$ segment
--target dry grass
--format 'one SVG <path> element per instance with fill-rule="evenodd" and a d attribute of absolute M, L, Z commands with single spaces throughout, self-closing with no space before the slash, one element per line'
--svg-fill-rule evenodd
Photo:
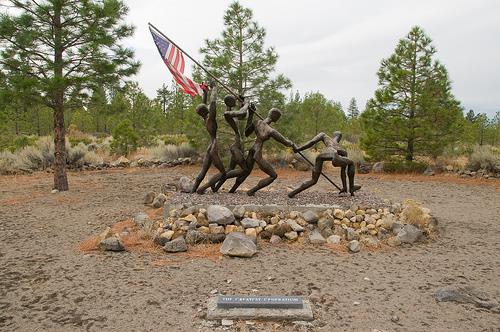
<path fill-rule="evenodd" d="M 80 251 L 85 252 L 97 251 L 99 248 L 100 239 L 98 235 L 96 235 L 88 238 L 81 242 L 78 247 Z"/>
<path fill-rule="evenodd" d="M 420 204 L 413 200 L 408 199 L 404 201 L 403 206 L 404 207 L 401 213 L 401 217 L 409 224 L 420 226 L 422 227 L 425 226 L 427 220 L 425 217 L 424 211 L 421 208 Z"/>

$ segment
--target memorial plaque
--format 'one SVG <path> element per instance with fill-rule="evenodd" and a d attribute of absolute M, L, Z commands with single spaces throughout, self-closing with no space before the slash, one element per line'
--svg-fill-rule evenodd
<path fill-rule="evenodd" d="M 218 296 L 217 301 L 217 307 L 222 309 L 239 308 L 267 308 L 271 309 L 275 308 L 280 309 L 303 309 L 303 298 L 299 296 Z"/>

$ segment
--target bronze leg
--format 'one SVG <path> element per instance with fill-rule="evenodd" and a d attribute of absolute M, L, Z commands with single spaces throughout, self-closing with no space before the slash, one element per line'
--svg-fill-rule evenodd
<path fill-rule="evenodd" d="M 270 176 L 258 182 L 258 184 L 247 192 L 247 195 L 252 196 L 259 190 L 269 185 L 273 182 L 274 182 L 277 177 L 277 174 L 269 163 L 263 159 L 261 155 L 259 155 L 255 160 L 261 170 L 265 172 L 265 173 L 269 175 Z"/>
<path fill-rule="evenodd" d="M 289 197 L 292 198 L 296 196 L 299 193 L 311 187 L 317 183 L 319 178 L 320 177 L 323 166 L 323 162 L 332 158 L 325 158 L 320 155 L 319 154 L 316 158 L 312 174 L 311 180 L 307 181 L 303 183 L 297 188 L 288 194 Z"/>
<path fill-rule="evenodd" d="M 200 172 L 196 178 L 192 189 L 191 192 L 192 193 L 196 192 L 199 186 L 205 177 L 212 162 L 210 152 L 207 152 L 203 160 L 202 167 L 202 168 Z"/>

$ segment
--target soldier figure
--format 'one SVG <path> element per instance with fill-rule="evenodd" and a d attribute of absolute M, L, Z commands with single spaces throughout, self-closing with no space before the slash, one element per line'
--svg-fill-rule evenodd
<path fill-rule="evenodd" d="M 224 113 L 224 117 L 227 122 L 233 130 L 235 135 L 235 140 L 229 149 L 231 156 L 229 167 L 226 173 L 228 174 L 236 168 L 236 166 L 240 166 L 242 173 L 247 171 L 247 164 L 245 158 L 245 156 L 241 142 L 241 137 L 239 129 L 237 124 L 235 120 L 243 120 L 247 115 L 249 104 L 250 103 L 244 102 L 244 98 L 241 97 L 241 99 L 244 103 L 242 107 L 237 111 L 232 111 L 232 109 L 236 104 L 236 98 L 232 95 L 228 95 L 224 97 L 224 102 L 226 106 L 226 110 Z M 226 179 L 221 179 L 215 187 L 215 193 L 223 185 Z M 219 177 L 223 177 L 222 176 L 219 172 Z"/>
<path fill-rule="evenodd" d="M 326 146 L 316 158 L 311 180 L 305 182 L 287 195 L 292 198 L 301 192 L 316 184 L 321 174 L 323 166 L 323 162 L 332 160 L 333 167 L 341 167 L 341 171 L 342 189 L 339 193 L 347 193 L 346 172 L 349 179 L 349 191 L 352 197 L 355 191 L 359 190 L 362 187 L 354 184 L 355 167 L 353 161 L 347 158 L 347 152 L 341 147 L 339 143 L 342 137 L 341 132 L 337 131 L 333 133 L 333 139 L 324 133 L 320 133 L 311 140 L 299 148 L 298 148 L 293 151 L 298 152 L 307 149 L 322 141 Z"/>
<path fill-rule="evenodd" d="M 247 192 L 247 195 L 252 196 L 259 190 L 269 185 L 277 178 L 277 174 L 271 165 L 267 161 L 263 159 L 262 153 L 262 149 L 265 142 L 272 138 L 283 145 L 297 149 L 293 142 L 285 138 L 277 131 L 270 126 L 271 123 L 278 121 L 281 116 L 281 113 L 278 109 L 274 108 L 270 110 L 266 119 L 253 122 L 253 117 L 255 110 L 253 106 L 250 106 L 247 122 L 247 127 L 245 131 L 245 135 L 248 136 L 255 131 L 256 137 L 255 141 L 248 153 L 246 161 L 246 169 L 234 170 L 227 174 L 227 178 L 234 177 L 238 177 L 230 192 L 235 192 L 241 183 L 248 177 L 252 170 L 255 162 L 264 173 L 270 176 L 258 182 L 258 184 Z"/>
<path fill-rule="evenodd" d="M 210 143 L 203 161 L 202 168 L 199 174 L 196 178 L 191 193 L 197 192 L 201 194 L 209 187 L 215 188 L 215 185 L 219 179 L 224 179 L 226 175 L 225 169 L 218 152 L 218 147 L 216 133 L 217 135 L 216 109 L 217 91 L 215 84 L 212 81 L 211 86 L 210 104 L 207 108 L 206 101 L 207 103 L 207 91 L 204 90 L 203 103 L 197 106 L 196 111 L 203 119 L 205 127 L 210 136 Z M 208 170 L 212 164 L 218 169 L 221 175 L 221 177 L 213 176 L 206 185 L 198 189 Z"/>

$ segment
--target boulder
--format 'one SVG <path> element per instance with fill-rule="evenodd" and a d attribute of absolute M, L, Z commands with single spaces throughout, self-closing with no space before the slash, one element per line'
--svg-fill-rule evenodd
<path fill-rule="evenodd" d="M 352 228 L 351 227 L 347 227 L 345 230 L 346 234 L 346 238 L 348 241 L 357 240 L 359 238 L 359 234 Z"/>
<path fill-rule="evenodd" d="M 167 242 L 163 248 L 163 250 L 170 253 L 183 252 L 187 251 L 187 245 L 185 239 L 181 236 L 169 242 Z"/>
<path fill-rule="evenodd" d="M 108 251 L 113 251 L 115 252 L 124 251 L 125 249 L 121 240 L 115 236 L 110 237 L 106 238 L 99 243 L 99 247 L 101 250 Z"/>
<path fill-rule="evenodd" d="M 314 212 L 310 210 L 308 210 L 302 214 L 303 219 L 307 222 L 311 224 L 317 223 L 319 219 L 319 216 Z"/>
<path fill-rule="evenodd" d="M 243 218 L 246 211 L 244 206 L 238 205 L 239 206 L 235 206 L 234 210 L 233 208 L 233 213 L 236 218 Z"/>
<path fill-rule="evenodd" d="M 257 251 L 256 245 L 252 239 L 245 235 L 241 233 L 236 232 L 227 235 L 220 249 L 220 252 L 225 255 L 239 257 L 252 257 Z"/>
<path fill-rule="evenodd" d="M 245 218 L 240 221 L 241 225 L 242 226 L 246 229 L 247 228 L 255 228 L 260 226 L 261 224 L 261 220 L 249 218 Z"/>
<path fill-rule="evenodd" d="M 323 230 L 328 228 L 332 228 L 333 224 L 333 219 L 329 217 L 325 217 L 327 218 L 323 218 L 319 219 L 318 223 L 318 227 L 320 231 L 324 231 Z"/>
<path fill-rule="evenodd" d="M 276 226 L 272 232 L 274 234 L 280 237 L 283 237 L 285 233 L 292 231 L 292 229 L 290 225 L 286 223 L 282 223 L 277 225 Z"/>
<path fill-rule="evenodd" d="M 207 214 L 208 222 L 211 223 L 215 223 L 219 225 L 225 225 L 234 223 L 235 219 L 234 214 L 227 208 L 223 206 L 215 205 L 210 205 L 207 209 Z"/>
<path fill-rule="evenodd" d="M 256 228 L 248 228 L 246 229 L 245 230 L 245 235 L 250 238 L 255 242 L 256 242 L 257 236 L 257 232 Z"/>
<path fill-rule="evenodd" d="M 411 225 L 403 225 L 403 227 L 399 230 L 397 234 L 397 238 L 403 243 L 408 243 L 410 244 L 415 242 L 419 240 L 423 233 L 420 229 L 415 226 Z"/>
<path fill-rule="evenodd" d="M 191 179 L 185 176 L 184 176 L 179 179 L 178 186 L 177 186 L 179 191 L 185 193 L 190 193 L 193 187 L 194 183 Z"/>
<path fill-rule="evenodd" d="M 261 232 L 260 231 L 259 235 L 261 239 L 266 240 L 270 240 L 272 236 L 272 233 L 268 231 L 265 230 Z"/>
<path fill-rule="evenodd" d="M 309 236 L 309 241 L 311 244 L 320 245 L 326 243 L 326 240 L 317 229 L 314 229 Z"/>

